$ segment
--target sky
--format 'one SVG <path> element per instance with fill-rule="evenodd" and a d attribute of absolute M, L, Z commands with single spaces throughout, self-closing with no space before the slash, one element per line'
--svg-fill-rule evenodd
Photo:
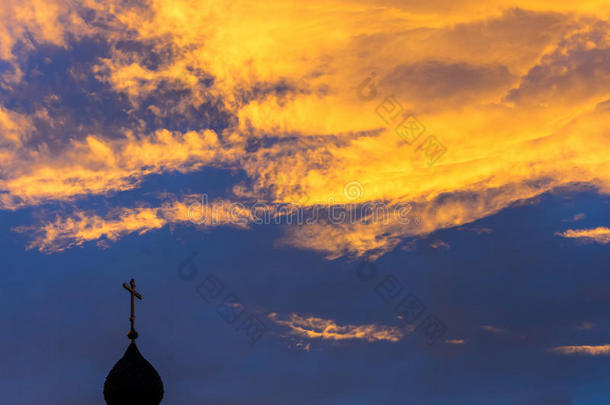
<path fill-rule="evenodd" d="M 2 264 L 0 275 L 0 389 L 4 402 L 19 405 L 104 405 L 102 383 L 129 343 L 129 293 L 120 285 L 134 278 L 143 299 L 136 302 L 137 345 L 165 381 L 164 404 L 443 404 L 596 405 L 610 402 L 610 209 L 610 4 L 603 0 L 404 0 L 251 1 L 135 0 L 3 0 L 0 6 L 0 225 Z"/>

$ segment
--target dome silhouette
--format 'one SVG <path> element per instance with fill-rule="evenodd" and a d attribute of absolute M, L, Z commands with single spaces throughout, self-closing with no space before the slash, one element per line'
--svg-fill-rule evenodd
<path fill-rule="evenodd" d="M 104 399 L 108 405 L 156 405 L 160 404 L 164 393 L 162 380 L 157 372 L 154 368 L 140 353 L 134 341 L 132 341 L 122 357 L 111 370 L 106 379 L 104 386 Z"/>
<path fill-rule="evenodd" d="M 103 391 L 105 400 L 108 405 L 159 405 L 163 398 L 164 390 L 161 378 L 155 369 L 140 353 L 135 343 L 138 336 L 134 326 L 135 322 L 135 313 L 134 298 L 142 299 L 141 294 L 135 290 L 136 285 L 133 278 L 129 284 L 124 283 L 123 287 L 130 292 L 131 307 L 130 330 L 127 335 L 130 340 L 130 344 L 122 357 L 111 370 L 106 378 Z"/>

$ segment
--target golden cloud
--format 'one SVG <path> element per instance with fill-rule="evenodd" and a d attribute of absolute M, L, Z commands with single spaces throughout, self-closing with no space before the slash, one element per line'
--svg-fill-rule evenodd
<path fill-rule="evenodd" d="M 58 156 L 47 151 L 29 151 L 26 158 L 5 161 L 4 178 L 0 180 L 0 187 L 4 192 L 0 197 L 0 207 L 6 209 L 15 209 L 25 205 L 33 205 L 55 200 L 67 200 L 91 194 L 102 194 L 112 191 L 122 191 L 135 187 L 144 176 L 155 173 L 177 171 L 183 173 L 199 169 L 204 166 L 231 160 L 234 152 L 221 148 L 216 133 L 210 130 L 198 132 L 193 131 L 182 134 L 172 133 L 166 130 L 161 130 L 150 136 L 137 137 L 130 133 L 126 133 L 126 139 L 108 140 L 94 136 L 89 136 L 83 141 L 75 141 Z"/>
<path fill-rule="evenodd" d="M 607 17 L 610 6 L 604 0 L 571 1 L 458 1 L 372 2 L 341 0 L 326 2 L 203 2 L 158 0 L 145 5 L 123 6 L 121 2 L 83 2 L 81 6 L 96 9 L 96 21 L 105 20 L 108 24 L 88 24 L 58 0 L 27 14 L 28 7 L 9 2 L 23 17 L 10 23 L 23 29 L 0 29 L 0 36 L 9 36 L 0 57 L 13 60 L 12 47 L 29 26 L 38 38 L 65 46 L 67 30 L 78 38 L 95 34 L 114 44 L 122 37 L 170 54 L 156 66 L 147 64 L 141 53 L 114 46 L 106 57 L 98 59 L 92 75 L 129 100 L 133 114 L 143 108 L 152 113 L 158 128 L 149 134 L 140 127 L 127 130 L 119 140 L 102 133 L 68 142 L 58 155 L 24 147 L 29 117 L 2 107 L 0 114 L 2 169 L 0 203 L 4 210 L 136 188 L 143 177 L 155 173 L 196 171 L 210 166 L 243 170 L 252 182 L 236 184 L 227 200 L 298 202 L 303 205 L 368 203 L 413 204 L 413 217 L 422 221 L 405 223 L 393 218 L 383 222 L 338 224 L 321 222 L 300 227 L 289 227 L 282 243 L 322 252 L 329 257 L 389 252 L 403 239 L 466 224 L 553 189 L 578 184 L 590 184 L 603 193 L 610 192 L 609 120 L 610 70 L 605 62 L 610 55 Z M 207 128 L 180 132 L 162 128 L 162 118 L 181 116 L 210 105 L 219 105 L 232 116 L 223 132 Z M 355 202 L 343 190 L 350 183 L 360 184 L 363 192 Z M 186 95 L 168 106 L 162 92 L 169 88 Z M 447 151 L 431 163 L 431 143 Z M 423 133 L 413 134 L 412 115 L 421 125 Z M 164 221 L 182 221 L 165 211 Z M 73 23 L 60 26 L 67 15 Z M 61 231 L 47 233 L 62 239 Z"/>
<path fill-rule="evenodd" d="M 606 227 L 599 227 L 591 229 L 586 229 L 574 230 L 570 229 L 556 235 L 566 238 L 572 238 L 583 239 L 587 241 L 591 241 L 596 242 L 600 244 L 606 244 L 610 243 L 610 229 Z"/>
<path fill-rule="evenodd" d="M 485 330 L 496 334 L 505 333 L 506 331 L 506 329 L 501 328 L 490 325 L 482 325 L 481 328 Z"/>
<path fill-rule="evenodd" d="M 610 345 L 606 344 L 607 345 L 595 345 L 593 346 L 589 345 L 567 346 L 560 346 L 549 349 L 549 352 L 561 354 L 566 355 L 580 355 L 599 356 L 603 356 L 610 355 Z"/>
<path fill-rule="evenodd" d="M 456 345 L 461 345 L 465 343 L 465 340 L 463 339 L 447 339 L 449 340 L 445 340 L 446 345 L 447 344 Z"/>
<path fill-rule="evenodd" d="M 63 16 L 69 17 L 70 13 L 67 2 L 59 1 L 43 2 L 35 0 L 5 0 L 0 11 L 0 52 L 0 58 L 7 60 L 12 60 L 14 56 L 12 52 L 17 41 L 24 38 L 27 33 L 31 33 L 37 40 L 62 45 L 64 44 L 64 30 L 59 20 Z"/>
<path fill-rule="evenodd" d="M 287 326 L 290 330 L 290 334 L 306 338 L 339 341 L 352 339 L 363 340 L 370 342 L 381 341 L 397 342 L 405 337 L 405 331 L 396 327 L 391 327 L 374 324 L 356 325 L 339 325 L 334 321 L 311 316 L 302 316 L 298 314 L 290 314 L 288 319 L 280 319 L 277 314 L 273 313 L 268 316 L 272 321 L 280 325 Z"/>
<path fill-rule="evenodd" d="M 223 225 L 245 228 L 251 220 L 251 212 L 240 206 L 223 200 L 218 200 L 211 202 L 206 210 L 202 210 L 202 205 L 196 199 L 191 197 L 188 202 L 172 201 L 155 208 L 147 207 L 121 208 L 112 210 L 104 216 L 99 215 L 91 211 L 78 210 L 65 217 L 57 215 L 53 221 L 44 222 L 37 226 L 23 226 L 15 228 L 17 232 L 30 234 L 32 240 L 28 247 L 46 253 L 59 252 L 73 246 L 80 246 L 89 241 L 115 241 L 124 236 L 133 233 L 142 234 L 175 223 L 189 224 L 203 229 Z"/>
<path fill-rule="evenodd" d="M 65 218 L 56 217 L 55 221 L 44 224 L 40 228 L 30 227 L 19 227 L 15 230 L 22 233 L 35 233 L 35 238 L 27 248 L 37 248 L 43 252 L 58 252 L 73 246 L 79 246 L 88 241 L 104 238 L 113 241 L 127 234 L 135 232 L 142 234 L 154 229 L 159 229 L 167 222 L 159 217 L 157 210 L 148 208 L 137 208 L 135 209 L 121 209 L 111 214 L 112 218 L 104 218 L 82 211 L 75 212 L 71 217 Z"/>

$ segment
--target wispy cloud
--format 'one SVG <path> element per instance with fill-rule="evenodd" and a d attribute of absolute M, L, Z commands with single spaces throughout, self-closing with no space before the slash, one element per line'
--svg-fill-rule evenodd
<path fill-rule="evenodd" d="M 580 331 L 591 330 L 595 328 L 595 324 L 591 322 L 583 322 L 578 325 L 577 325 L 575 329 Z"/>
<path fill-rule="evenodd" d="M 290 334 L 305 338 L 338 341 L 354 339 L 357 340 L 364 340 L 369 342 L 382 341 L 396 342 L 404 338 L 406 334 L 406 330 L 396 327 L 392 327 L 375 324 L 353 325 L 340 325 L 334 321 L 311 316 L 304 316 L 297 314 L 290 314 L 286 319 L 282 319 L 277 314 L 273 313 L 269 315 L 269 319 L 280 325 L 288 327 Z"/>
<path fill-rule="evenodd" d="M 577 355 L 600 356 L 606 356 L 610 355 L 610 343 L 605 345 L 586 345 L 564 346 L 558 346 L 550 349 L 547 351 L 554 353 L 565 355 Z"/>
<path fill-rule="evenodd" d="M 158 207 L 124 207 L 114 209 L 104 215 L 98 214 L 91 210 L 77 210 L 66 216 L 56 215 L 53 221 L 44 221 L 36 226 L 23 226 L 15 228 L 17 232 L 28 234 L 32 240 L 28 247 L 47 253 L 59 252 L 73 246 L 80 246 L 87 242 L 96 241 L 105 245 L 105 241 L 115 241 L 126 235 L 135 233 L 143 234 L 152 230 L 159 229 L 168 224 L 180 223 L 205 228 L 224 225 L 243 228 L 247 227 L 251 219 L 251 212 L 224 200 L 217 200 L 209 203 L 210 210 L 205 212 L 198 210 L 201 205 L 177 201 L 165 203 Z"/>
<path fill-rule="evenodd" d="M 572 220 L 575 222 L 581 220 L 585 218 L 585 217 L 584 213 L 579 213 L 574 215 Z"/>
<path fill-rule="evenodd" d="M 430 246 L 435 249 L 441 248 L 448 249 L 450 248 L 450 245 L 447 243 L 439 239 L 436 239 L 430 242 Z"/>
<path fill-rule="evenodd" d="M 11 160 L 3 167 L 5 175 L 0 181 L 0 188 L 5 192 L 0 195 L 0 208 L 15 209 L 25 205 L 34 205 L 50 201 L 63 201 L 88 195 L 103 194 L 113 191 L 122 191 L 136 187 L 141 179 L 149 174 L 175 171 L 185 173 L 227 158 L 232 152 L 222 148 L 214 131 L 190 132 L 181 135 L 162 130 L 148 137 L 137 137 L 130 135 L 121 140 L 108 140 L 90 135 L 84 142 L 74 141 L 58 157 L 57 153 L 33 151 L 28 152 L 28 160 Z"/>
<path fill-rule="evenodd" d="M 468 229 L 470 230 L 478 235 L 489 234 L 493 233 L 493 231 L 491 228 L 479 227 L 475 227 Z"/>
<path fill-rule="evenodd" d="M 598 228 L 586 229 L 574 230 L 570 229 L 560 233 L 555 234 L 565 238 L 571 238 L 580 239 L 591 242 L 595 242 L 601 244 L 606 244 L 610 243 L 610 229 L 606 227 L 596 227 Z"/>
<path fill-rule="evenodd" d="M 506 332 L 506 329 L 490 325 L 481 325 L 480 328 L 489 332 L 497 334 L 501 334 Z"/>

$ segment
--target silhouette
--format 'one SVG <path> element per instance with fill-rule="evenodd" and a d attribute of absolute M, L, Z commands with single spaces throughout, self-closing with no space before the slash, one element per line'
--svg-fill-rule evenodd
<path fill-rule="evenodd" d="M 164 392 L 162 379 L 154 368 L 140 353 L 135 343 L 138 336 L 134 326 L 135 318 L 134 297 L 141 300 L 142 296 L 135 289 L 136 285 L 133 278 L 129 284 L 124 283 L 123 287 L 130 292 L 131 302 L 130 330 L 127 335 L 130 340 L 130 343 L 122 358 L 117 362 L 108 375 L 104 385 L 104 399 L 108 405 L 159 405 L 162 400 Z"/>

